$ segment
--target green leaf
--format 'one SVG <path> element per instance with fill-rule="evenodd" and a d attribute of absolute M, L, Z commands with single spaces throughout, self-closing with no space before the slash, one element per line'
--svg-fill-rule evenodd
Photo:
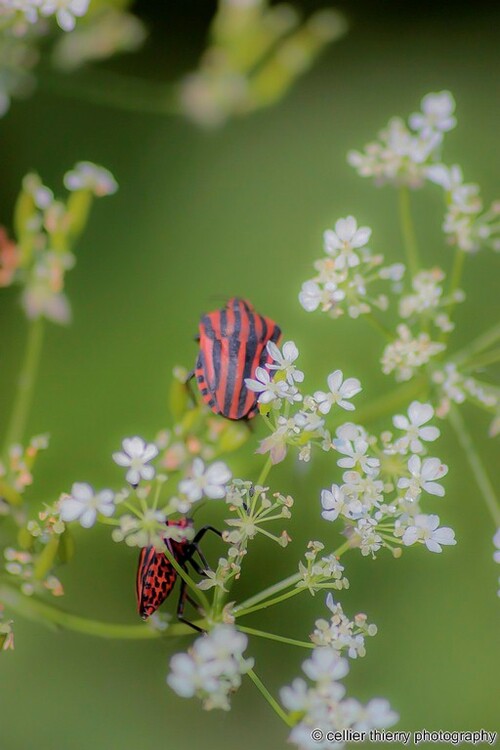
<path fill-rule="evenodd" d="M 60 539 L 58 536 L 54 536 L 47 544 L 39 555 L 34 567 L 34 576 L 36 580 L 43 580 L 51 569 L 53 567 L 58 551 Z"/>
<path fill-rule="evenodd" d="M 21 495 L 12 487 L 4 480 L 0 480 L 0 498 L 4 499 L 9 505 L 15 506 L 19 506 L 23 504 L 23 499 Z"/>
<path fill-rule="evenodd" d="M 68 527 L 60 536 L 59 539 L 59 547 L 58 551 L 59 555 L 59 558 L 62 563 L 66 563 L 70 561 L 74 556 L 75 552 L 75 543 L 74 538 Z"/>
<path fill-rule="evenodd" d="M 18 535 L 18 543 L 21 549 L 26 550 L 30 550 L 33 546 L 34 542 L 34 538 L 27 528 L 24 527 L 19 530 Z"/>

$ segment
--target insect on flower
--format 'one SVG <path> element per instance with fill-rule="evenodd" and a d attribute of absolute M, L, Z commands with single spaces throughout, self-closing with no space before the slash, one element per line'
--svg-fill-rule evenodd
<path fill-rule="evenodd" d="M 257 395 L 246 388 L 245 379 L 254 377 L 256 369 L 272 363 L 272 358 L 265 346 L 270 341 L 277 343 L 281 335 L 281 330 L 274 321 L 257 313 L 248 301 L 233 296 L 224 308 L 205 314 L 201 319 L 199 326 L 199 353 L 194 373 L 202 398 L 212 411 L 233 420 L 252 418 L 258 412 Z"/>
<path fill-rule="evenodd" d="M 138 611 L 142 619 L 146 620 L 156 611 L 171 593 L 174 587 L 178 574 L 174 567 L 163 552 L 157 551 L 155 547 L 151 545 L 141 549 L 136 578 L 136 592 Z M 197 532 L 192 540 L 185 539 L 178 541 L 168 538 L 164 539 L 166 545 L 177 562 L 186 572 L 188 562 L 199 575 L 205 576 L 205 570 L 211 569 L 199 547 L 199 542 L 208 530 L 221 536 L 221 532 L 211 526 L 205 526 Z M 199 606 L 188 595 L 185 581 L 182 580 L 177 609 L 177 618 L 199 632 L 203 632 L 199 627 L 192 623 L 184 617 L 184 609 L 186 600 L 196 608 Z M 166 525 L 176 527 L 180 529 L 192 528 L 194 521 L 190 518 L 182 518 L 178 520 L 167 520 Z M 201 560 L 201 567 L 194 558 L 196 552 Z"/>

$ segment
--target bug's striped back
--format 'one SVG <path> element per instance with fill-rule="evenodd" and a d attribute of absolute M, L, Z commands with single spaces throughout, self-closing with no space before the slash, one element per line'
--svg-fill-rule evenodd
<path fill-rule="evenodd" d="M 253 377 L 257 367 L 270 363 L 271 359 L 266 350 L 267 341 L 278 342 L 281 334 L 280 329 L 274 321 L 257 313 L 248 301 L 237 298 L 231 298 L 225 308 L 208 313 L 202 317 L 199 327 L 200 349 L 195 370 L 197 382 L 202 398 L 214 412 L 234 420 L 253 417 L 257 410 L 257 395 L 246 388 L 245 378 Z"/>
<path fill-rule="evenodd" d="M 143 619 L 150 617 L 161 605 L 169 595 L 174 587 L 177 577 L 176 571 L 163 552 L 159 551 L 152 545 L 141 549 L 139 559 L 136 580 L 136 593 L 138 612 Z M 165 542 L 177 561 L 181 563 L 185 560 L 189 542 L 185 540 L 178 543 L 166 538 Z M 192 519 L 183 518 L 178 520 L 169 520 L 166 525 L 182 528 L 192 525 Z"/>

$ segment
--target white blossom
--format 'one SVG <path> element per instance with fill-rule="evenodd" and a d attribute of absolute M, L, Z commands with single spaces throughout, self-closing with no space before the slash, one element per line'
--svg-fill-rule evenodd
<path fill-rule="evenodd" d="M 141 437 L 135 436 L 136 437 L 126 438 L 122 441 L 122 451 L 113 453 L 113 459 L 119 466 L 127 468 L 126 479 L 130 484 L 134 486 L 138 485 L 141 479 L 150 480 L 155 476 L 155 469 L 148 463 L 158 455 L 158 449 L 156 445 L 152 443 L 146 443 Z"/>
<path fill-rule="evenodd" d="M 421 453 L 425 450 L 422 441 L 431 442 L 436 440 L 440 434 L 440 430 L 435 426 L 423 426 L 431 420 L 434 415 L 434 411 L 431 405 L 413 401 L 408 408 L 408 416 L 402 415 L 397 415 L 393 417 L 393 423 L 396 428 L 404 431 L 405 435 L 396 441 L 395 448 L 404 453 L 409 449 L 414 453 Z"/>
<path fill-rule="evenodd" d="M 304 373 L 293 364 L 299 355 L 298 349 L 293 341 L 288 341 L 284 343 L 281 352 L 274 342 L 270 341 L 267 344 L 267 351 L 274 361 L 274 364 L 267 365 L 268 369 L 285 373 L 287 382 L 292 386 L 294 382 L 301 383 L 304 379 Z"/>
<path fill-rule="evenodd" d="M 316 391 L 314 397 L 318 405 L 319 411 L 323 414 L 328 414 L 332 406 L 335 404 L 346 410 L 355 410 L 354 406 L 349 400 L 362 390 L 360 382 L 357 378 L 347 378 L 344 382 L 342 370 L 336 370 L 328 376 L 327 381 L 330 392 Z"/>
<path fill-rule="evenodd" d="M 334 230 L 327 230 L 324 234 L 324 240 L 325 252 L 336 258 L 336 268 L 340 270 L 347 266 L 351 267 L 359 265 L 360 261 L 359 256 L 355 251 L 360 248 L 366 245 L 369 240 L 371 233 L 371 229 L 367 227 L 358 227 L 356 219 L 351 215 L 344 219 L 340 219 L 336 222 Z"/>
<path fill-rule="evenodd" d="M 65 31 L 71 31 L 75 28 L 76 18 L 82 17 L 87 13 L 90 0 L 40 0 L 39 5 L 39 9 L 40 15 L 46 17 L 55 15 L 59 26 Z"/>
<path fill-rule="evenodd" d="M 330 521 L 335 521 L 341 515 L 347 518 L 352 518 L 362 510 L 362 506 L 360 502 L 356 500 L 353 502 L 351 498 L 346 497 L 343 489 L 336 484 L 332 484 L 331 489 L 323 489 L 321 492 L 321 504 L 323 509 L 321 514 L 324 519 Z"/>
<path fill-rule="evenodd" d="M 343 438 L 338 438 L 333 440 L 333 444 L 336 450 L 345 456 L 337 461 L 338 466 L 342 468 L 355 468 L 358 464 L 366 474 L 371 474 L 376 473 L 380 465 L 379 459 L 367 455 L 370 446 L 364 436 L 358 436 L 353 441 Z"/>
<path fill-rule="evenodd" d="M 72 170 L 67 172 L 64 177 L 64 184 L 69 191 L 88 190 L 100 197 L 114 194 L 118 188 L 117 183 L 111 172 L 103 167 L 94 164 L 91 162 L 83 161 L 77 163 Z"/>
<path fill-rule="evenodd" d="M 194 459 L 191 471 L 191 476 L 182 480 L 179 484 L 179 491 L 186 495 L 190 502 L 195 502 L 199 500 L 204 496 L 211 499 L 220 499 L 225 497 L 226 493 L 226 487 L 231 479 L 231 473 L 225 462 L 217 461 L 206 468 L 202 459 L 198 457 Z"/>
<path fill-rule="evenodd" d="M 259 394 L 258 398 L 258 402 L 264 404 L 269 404 L 287 396 L 289 389 L 288 385 L 285 380 L 272 380 L 269 371 L 262 367 L 257 367 L 255 373 L 255 378 L 246 378 L 245 383 L 247 388 L 252 391 Z"/>
<path fill-rule="evenodd" d="M 174 655 L 170 661 L 170 672 L 167 678 L 167 683 L 179 696 L 187 698 L 197 695 L 203 702 L 203 707 L 207 710 L 215 709 L 230 710 L 229 696 L 241 686 L 241 678 L 253 665 L 253 659 L 243 659 L 243 653 L 247 646 L 248 638 L 231 624 L 219 624 L 207 634 L 198 638 L 188 652 Z"/>
<path fill-rule="evenodd" d="M 303 670 L 313 683 L 310 687 L 302 678 L 295 679 L 291 685 L 282 689 L 280 695 L 283 705 L 294 715 L 300 717 L 290 733 L 289 741 L 301 750 L 325 750 L 344 747 L 343 743 L 332 742 L 327 734 L 346 728 L 360 729 L 368 731 L 372 728 L 389 727 L 399 719 L 385 699 L 374 699 L 364 706 L 354 699 L 345 697 L 345 687 L 338 681 L 348 673 L 348 662 L 328 647 L 318 647 L 313 650 L 312 658 L 303 663 Z"/>
<path fill-rule="evenodd" d="M 334 602 L 332 594 L 328 593 L 326 600 L 326 604 L 331 613 L 330 620 L 320 619 L 315 622 L 315 629 L 311 636 L 312 642 L 318 646 L 326 646 L 341 654 L 345 650 L 350 658 L 355 658 L 365 656 L 365 636 L 375 636 L 377 629 L 375 625 L 368 625 L 366 615 L 358 614 L 352 622 L 344 613 L 341 604 Z"/>
<path fill-rule="evenodd" d="M 385 347 L 381 361 L 383 374 L 389 374 L 395 371 L 397 380 L 401 381 L 410 380 L 416 369 L 429 362 L 431 358 L 435 356 L 446 348 L 444 344 L 432 341 L 427 333 L 421 332 L 414 338 L 407 325 L 401 324 L 397 328 L 398 338 Z"/>
<path fill-rule="evenodd" d="M 90 484 L 84 483 L 74 483 L 71 490 L 71 494 L 63 496 L 59 503 L 60 518 L 66 522 L 79 521 L 82 527 L 89 528 L 95 524 L 98 512 L 107 517 L 112 516 L 115 510 L 114 497 L 114 493 L 110 490 L 105 489 L 96 494 Z"/>
<path fill-rule="evenodd" d="M 413 520 L 413 525 L 409 526 L 405 531 L 402 538 L 403 544 L 409 546 L 419 541 L 423 542 L 429 551 L 439 553 L 443 550 L 441 545 L 456 545 L 454 531 L 448 527 L 439 528 L 440 518 L 436 515 L 432 515 L 418 514 Z"/>
<path fill-rule="evenodd" d="M 437 458 L 426 458 L 423 460 L 417 455 L 412 455 L 408 461 L 408 469 L 410 473 L 410 477 L 401 477 L 398 482 L 398 488 L 407 490 L 405 497 L 409 500 L 416 500 L 420 494 L 422 490 L 430 494 L 438 496 L 444 496 L 445 490 L 436 480 L 440 479 L 448 473 L 448 467 Z"/>
<path fill-rule="evenodd" d="M 424 133 L 429 133 L 435 131 L 444 133 L 449 131 L 456 126 L 456 119 L 453 114 L 455 107 L 455 102 L 452 95 L 449 91 L 443 91 L 439 93 L 429 93 L 421 100 L 421 112 L 410 115 L 409 122 L 411 127 L 415 130 Z"/>

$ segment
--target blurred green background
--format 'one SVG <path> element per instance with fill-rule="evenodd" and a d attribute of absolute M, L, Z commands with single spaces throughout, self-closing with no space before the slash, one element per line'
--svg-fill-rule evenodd
<path fill-rule="evenodd" d="M 98 203 L 78 251 L 78 268 L 67 277 L 75 318 L 70 330 L 50 326 L 28 433 L 51 432 L 51 450 L 40 459 L 32 502 L 54 499 L 75 481 L 88 481 L 101 488 L 122 478 L 109 456 L 126 434 L 151 437 L 168 422 L 166 400 L 171 368 L 178 363 L 190 366 L 196 353 L 193 338 L 200 314 L 232 294 L 244 295 L 277 321 L 300 348 L 309 390 L 318 387 L 328 372 L 338 367 L 363 381 L 360 406 L 393 386 L 378 370 L 382 344 L 362 322 L 334 321 L 304 313 L 296 300 L 301 282 L 312 275 L 312 261 L 321 255 L 322 230 L 349 212 L 373 228 L 372 246 L 394 262 L 402 257 L 395 196 L 390 189 L 376 190 L 346 165 L 345 152 L 370 140 L 391 115 L 413 112 L 425 92 L 447 88 L 456 96 L 459 127 L 446 138 L 445 160 L 462 164 L 467 180 L 480 182 L 486 200 L 495 197 L 499 127 L 497 14 L 491 4 L 428 3 L 412 9 L 399 2 L 343 4 L 352 29 L 278 107 L 208 134 L 179 119 L 114 110 L 39 90 L 33 98 L 17 104 L 0 124 L 2 149 L 1 224 L 8 224 L 22 175 L 34 168 L 53 189 L 76 160 L 89 159 L 110 167 L 120 183 L 118 195 Z M 446 498 L 429 504 L 456 532 L 459 544 L 437 557 L 417 548 L 396 561 L 383 554 L 375 562 L 352 553 L 345 561 L 352 588 L 340 597 L 348 614 L 363 611 L 380 627 L 364 659 L 353 663 L 347 683 L 351 694 L 363 700 L 379 695 L 389 698 L 401 716 L 400 729 L 498 729 L 498 603 L 491 540 L 494 528 L 452 435 L 445 426 L 438 454 L 450 466 Z M 202 712 L 198 703 L 180 699 L 164 684 L 168 658 L 186 639 L 146 643 L 106 641 L 64 632 L 54 633 L 15 617 L 16 650 L 0 659 L 0 750 L 73 750 L 201 747 L 220 750 L 286 747 L 286 730 L 250 684 L 241 689 L 229 714 Z M 87 532 L 77 532 L 78 553 L 70 571 L 60 571 L 67 592 L 64 607 L 102 620 L 136 622 L 134 591 L 136 552 L 110 542 L 106 531 Z M 290 532 L 295 542 L 281 552 L 273 545 L 255 543 L 238 594 L 242 598 L 292 572 L 309 538 L 338 540 L 337 532 L 319 519 L 319 489 L 335 480 L 337 469 L 327 458 L 305 467 L 288 462 L 272 475 L 272 485 L 297 498 Z M 152 37 L 142 53 L 113 64 L 119 70 L 164 80 L 194 66 L 209 13 L 207 3 L 190 1 L 173 8 L 138 2 L 138 10 L 152 25 Z M 498 258 L 487 252 L 468 259 L 465 281 L 469 301 L 460 309 L 453 344 L 459 347 L 494 321 L 498 310 Z M 27 332 L 14 291 L 3 291 L 0 301 L 0 415 L 5 420 Z M 247 623 L 302 639 L 325 609 L 322 598 L 303 596 Z M 442 208 L 437 190 L 430 189 L 416 198 L 418 232 L 426 263 L 450 266 L 450 256 L 439 235 Z M 290 647 L 251 641 L 257 671 L 274 691 L 298 674 L 304 653 Z M 466 416 L 495 483 L 498 479 L 498 443 L 486 440 L 487 421 L 466 408 Z M 217 541 L 206 545 L 211 558 L 218 554 Z"/>

